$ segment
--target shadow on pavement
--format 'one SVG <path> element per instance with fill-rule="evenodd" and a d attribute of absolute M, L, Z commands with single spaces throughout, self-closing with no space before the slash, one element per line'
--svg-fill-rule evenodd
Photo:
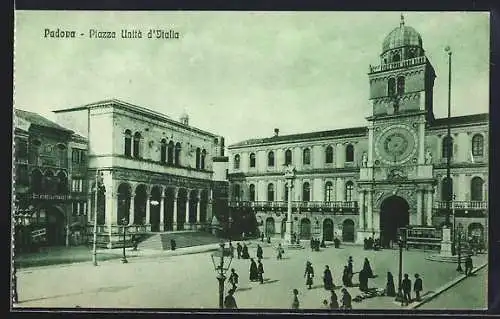
<path fill-rule="evenodd" d="M 253 288 L 251 287 L 246 287 L 242 288 L 237 288 L 235 292 L 235 293 L 245 291 L 250 290 Z"/>
<path fill-rule="evenodd" d="M 278 279 L 270 280 L 269 278 L 265 278 L 263 283 L 261 284 L 267 284 L 274 283 L 279 281 Z"/>

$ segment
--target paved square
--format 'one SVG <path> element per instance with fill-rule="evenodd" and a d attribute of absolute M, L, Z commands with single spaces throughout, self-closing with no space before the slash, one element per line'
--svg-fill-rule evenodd
<path fill-rule="evenodd" d="M 135 308 L 218 308 L 218 285 L 209 252 L 189 255 L 149 258 L 131 258 L 129 264 L 123 264 L 118 260 L 102 262 L 98 267 L 93 267 L 91 263 L 85 263 L 67 266 L 20 270 L 18 276 L 20 307 L 64 307 Z M 322 300 L 329 298 L 329 293 L 323 289 L 322 275 L 325 265 L 329 265 L 336 285 L 341 285 L 342 270 L 349 256 L 354 256 L 354 271 L 358 271 L 362 268 L 364 257 L 368 257 L 374 272 L 378 277 L 369 281 L 369 287 L 385 287 L 387 270 L 392 272 L 397 286 L 398 264 L 398 250 L 366 251 L 358 246 L 343 245 L 340 249 L 329 247 L 319 252 L 313 252 L 309 249 L 286 251 L 283 260 L 277 260 L 274 247 L 264 246 L 264 284 L 249 282 L 249 261 L 234 259 L 232 265 L 240 276 L 240 284 L 235 296 L 239 308 L 264 308 L 289 309 L 291 305 L 293 287 L 298 289 L 301 308 L 318 309 L 322 307 Z M 411 275 L 418 272 L 423 279 L 424 295 L 440 287 L 457 276 L 455 264 L 434 262 L 425 260 L 425 256 L 431 252 L 404 251 L 403 272 Z M 353 302 L 353 309 L 382 309 L 401 308 L 391 297 L 376 297 L 359 303 Z M 306 290 L 304 272 L 306 260 L 312 261 L 315 273 L 313 290 Z M 487 261 L 487 255 L 473 256 L 474 266 Z M 251 256 L 255 258 L 256 244 L 250 244 L 249 249 Z M 359 288 L 348 288 L 354 298 L 359 292 Z M 357 274 L 352 281 L 357 283 Z M 226 291 L 230 284 L 226 283 Z"/>

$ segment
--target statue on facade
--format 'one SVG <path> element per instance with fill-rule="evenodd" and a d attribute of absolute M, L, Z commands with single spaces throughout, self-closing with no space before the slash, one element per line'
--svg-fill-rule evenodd
<path fill-rule="evenodd" d="M 362 167 L 367 167 L 368 161 L 368 157 L 366 152 L 364 152 L 362 156 Z"/>
<path fill-rule="evenodd" d="M 296 171 L 294 166 L 290 165 L 287 165 L 285 168 L 285 178 L 293 178 L 295 175 L 295 171 Z"/>
<path fill-rule="evenodd" d="M 432 164 L 432 154 L 430 150 L 431 149 L 427 149 L 425 155 L 425 164 Z"/>

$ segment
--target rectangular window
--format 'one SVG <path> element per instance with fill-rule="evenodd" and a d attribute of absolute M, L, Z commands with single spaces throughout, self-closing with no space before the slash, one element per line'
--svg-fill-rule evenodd
<path fill-rule="evenodd" d="M 86 161 L 86 152 L 83 150 L 81 150 L 80 153 L 80 163 L 85 163 Z"/>
<path fill-rule="evenodd" d="M 73 202 L 72 205 L 72 214 L 73 216 L 77 216 L 78 214 L 78 204 L 77 202 Z"/>

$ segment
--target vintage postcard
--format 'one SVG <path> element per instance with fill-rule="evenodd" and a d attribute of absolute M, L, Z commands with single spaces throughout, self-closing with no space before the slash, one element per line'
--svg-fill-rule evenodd
<path fill-rule="evenodd" d="M 120 309 L 220 311 L 293 311 L 416 310 L 483 310 L 487 308 L 488 257 L 489 87 L 490 17 L 488 12 L 391 12 L 35 11 L 15 11 L 13 206 L 12 221 L 12 309 Z"/>

